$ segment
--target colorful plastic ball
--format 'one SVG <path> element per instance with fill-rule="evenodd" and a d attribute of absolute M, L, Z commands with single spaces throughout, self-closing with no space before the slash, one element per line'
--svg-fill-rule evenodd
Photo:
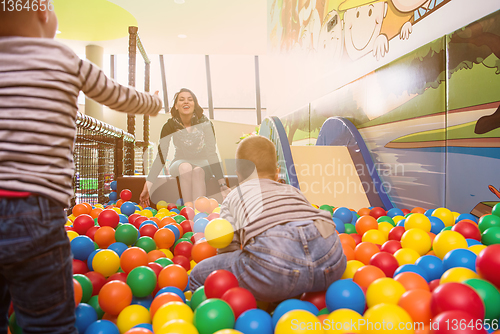
<path fill-rule="evenodd" d="M 378 230 L 368 230 L 363 234 L 362 238 L 362 242 L 370 242 L 374 244 L 380 245 L 384 244 L 387 240 L 387 236 L 382 232 Z"/>
<path fill-rule="evenodd" d="M 475 318 L 466 312 L 459 310 L 452 310 L 443 312 L 433 318 L 430 325 L 433 334 L 486 334 L 487 332 L 483 327 L 483 322 L 480 320 Z"/>
<path fill-rule="evenodd" d="M 446 226 L 453 226 L 455 223 L 455 219 L 452 213 L 449 209 L 445 208 L 438 208 L 433 211 L 432 216 L 441 219 L 441 220 L 445 225 Z"/>
<path fill-rule="evenodd" d="M 198 263 L 207 258 L 217 255 L 217 249 L 213 247 L 207 242 L 206 241 L 202 241 L 194 244 L 191 251 L 191 255 L 193 260 L 197 263 Z"/>
<path fill-rule="evenodd" d="M 87 334 L 120 334 L 118 327 L 112 322 L 108 320 L 98 320 L 89 325 L 84 333 Z"/>
<path fill-rule="evenodd" d="M 361 331 L 360 325 L 363 323 L 363 317 L 357 312 L 350 309 L 339 309 L 334 311 L 327 315 L 326 319 L 322 322 L 325 333 L 360 333 Z"/>
<path fill-rule="evenodd" d="M 429 280 L 427 275 L 425 271 L 420 267 L 415 264 L 406 264 L 397 268 L 395 272 L 394 271 L 394 276 L 396 276 L 401 273 L 406 272 L 413 272 L 420 275 L 421 276 L 428 282 L 429 282 Z"/>
<path fill-rule="evenodd" d="M 273 334 L 273 330 L 274 330 L 271 316 L 266 312 L 260 309 L 251 309 L 242 313 L 237 319 L 234 328 L 239 331 L 246 334 Z"/>
<path fill-rule="evenodd" d="M 500 275 L 498 274 L 500 271 L 500 245 L 494 244 L 487 247 L 480 252 L 477 258 L 476 263 L 476 270 L 480 277 L 490 282 L 500 289 Z"/>
<path fill-rule="evenodd" d="M 92 283 L 88 277 L 84 275 L 80 274 L 76 274 L 72 276 L 74 277 L 73 278 L 79 282 L 82 289 L 82 293 L 81 302 L 86 304 L 91 297 L 93 292 L 93 287 Z"/>
<path fill-rule="evenodd" d="M 500 226 L 500 217 L 496 215 L 489 214 L 483 216 L 479 219 L 478 226 L 482 234 L 483 233 L 488 229 L 488 228 L 496 226 L 496 227 Z"/>
<path fill-rule="evenodd" d="M 311 303 L 319 310 L 326 308 L 326 291 L 318 291 L 314 292 L 307 292 L 302 294 L 300 298 L 300 300 L 309 302 Z"/>
<path fill-rule="evenodd" d="M 135 212 L 136 211 L 136 207 L 134 203 L 127 201 L 123 203 L 122 204 L 120 207 L 121 213 L 122 213 L 127 216 L 129 216 Z"/>
<path fill-rule="evenodd" d="M 335 225 L 335 227 L 338 233 L 344 233 L 345 231 L 345 223 L 340 219 L 336 217 L 333 217 L 332 220 Z"/>
<path fill-rule="evenodd" d="M 101 308 L 98 301 L 98 295 L 95 295 L 90 298 L 90 300 L 86 303 L 93 307 L 97 314 L 99 320 L 103 318 L 104 312 Z"/>
<path fill-rule="evenodd" d="M 379 207 L 375 207 L 370 210 L 370 214 L 368 214 L 376 219 L 378 219 L 380 217 L 385 216 L 387 213 L 383 208 Z"/>
<path fill-rule="evenodd" d="M 399 300 L 398 305 L 404 309 L 410 316 L 414 322 L 422 322 L 428 325 L 432 317 L 431 309 L 430 305 L 432 295 L 428 287 L 425 290 L 417 289 L 408 290 L 403 294 Z"/>
<path fill-rule="evenodd" d="M 344 279 L 352 279 L 357 271 L 359 269 L 365 265 L 363 262 L 356 260 L 348 260 L 346 264 L 346 268 L 341 278 Z"/>
<path fill-rule="evenodd" d="M 169 265 L 174 264 L 172 260 L 173 259 L 168 258 L 169 257 L 165 257 L 163 258 L 159 258 L 154 261 L 155 263 L 160 264 L 162 268 L 163 268 Z M 173 254 L 172 257 L 173 258 Z"/>
<path fill-rule="evenodd" d="M 98 252 L 102 251 L 102 249 L 96 249 L 91 253 L 87 259 L 87 266 L 89 270 L 90 271 L 94 271 L 94 270 L 92 265 L 93 259 Z"/>
<path fill-rule="evenodd" d="M 227 302 L 231 307 L 234 313 L 236 319 L 244 312 L 248 310 L 257 308 L 257 303 L 254 297 L 251 292 L 246 289 L 240 287 L 236 287 L 228 290 L 222 295 L 221 299 Z"/>
<path fill-rule="evenodd" d="M 121 242 L 116 242 L 112 244 L 107 248 L 116 252 L 118 256 L 122 256 L 121 255 L 128 247 L 127 245 Z"/>
<path fill-rule="evenodd" d="M 73 222 L 73 230 L 77 232 L 78 234 L 83 235 L 88 231 L 88 229 L 94 226 L 94 220 L 90 215 L 86 214 L 81 214 L 76 217 Z"/>
<path fill-rule="evenodd" d="M 176 294 L 172 292 L 163 292 L 156 296 L 153 300 L 150 306 L 150 313 L 153 318 L 155 314 L 158 309 L 169 302 L 175 301 L 179 302 L 183 302 L 182 298 Z"/>
<path fill-rule="evenodd" d="M 443 261 L 437 257 L 433 255 L 425 255 L 416 260 L 415 264 L 423 270 L 429 282 L 430 281 L 440 278 L 444 272 Z"/>
<path fill-rule="evenodd" d="M 83 261 L 87 260 L 88 256 L 95 250 L 94 242 L 88 237 L 83 235 L 75 237 L 72 241 L 71 239 L 71 251 L 73 255 L 74 258 Z"/>
<path fill-rule="evenodd" d="M 405 225 L 405 229 L 408 230 L 415 228 L 422 230 L 426 232 L 430 232 L 431 230 L 431 222 L 430 222 L 428 217 L 421 213 L 415 213 L 406 218 Z"/>
<path fill-rule="evenodd" d="M 398 263 L 400 266 L 410 264 L 414 264 L 416 261 L 420 256 L 420 254 L 416 251 L 410 248 L 402 248 L 397 251 L 393 254 L 396 259 L 397 259 Z"/>
<path fill-rule="evenodd" d="M 421 256 L 427 253 L 431 248 L 431 240 L 429 234 L 425 230 L 418 228 L 414 228 L 408 229 L 410 228 L 404 227 L 407 228 L 406 232 L 402 235 L 401 240 L 401 246 L 404 248 L 408 248 L 413 250 L 417 252 Z M 421 215 L 419 214 L 414 214 L 411 216 L 417 215 Z M 423 214 L 422 216 L 427 219 Z"/>
<path fill-rule="evenodd" d="M 191 334 L 199 334 L 197 329 L 196 328 L 191 322 L 186 322 L 188 321 L 177 319 L 179 320 L 171 320 L 165 323 L 161 328 L 154 332 L 156 334 L 170 334 L 174 333 Z"/>
<path fill-rule="evenodd" d="M 205 288 L 205 293 L 207 298 L 221 298 L 226 291 L 239 286 L 238 281 L 234 274 L 226 270 L 217 270 L 209 274 L 205 280 L 204 284 Z"/>
<path fill-rule="evenodd" d="M 101 289 L 98 296 L 99 305 L 104 312 L 113 315 L 118 315 L 123 309 L 131 304 L 133 295 L 131 290 L 129 286 L 125 283 L 117 280 L 112 280 L 114 281 L 107 282 Z"/>
<path fill-rule="evenodd" d="M 278 322 L 282 316 L 291 311 L 296 310 L 302 310 L 307 311 L 314 315 L 315 315 L 319 312 L 317 308 L 310 303 L 306 302 L 296 299 L 288 299 L 288 300 L 281 301 L 273 312 L 272 319 L 273 328 L 275 328 Z"/>
<path fill-rule="evenodd" d="M 171 230 L 174 234 L 176 242 L 181 236 L 180 230 L 178 225 L 174 223 L 175 224 L 170 224 L 165 226 L 164 228 L 167 229 Z M 175 241 L 174 242 L 175 244 Z"/>
<path fill-rule="evenodd" d="M 482 235 L 481 240 L 482 244 L 489 246 L 490 245 L 496 244 L 500 244 L 500 226 L 494 226 L 485 230 Z"/>
<path fill-rule="evenodd" d="M 125 332 L 124 334 L 153 334 L 152 330 L 152 326 L 149 324 L 139 324 Z M 140 326 L 149 326 L 147 325 L 151 326 L 151 330 L 150 331 L 150 327 L 137 327 Z M 164 334 L 167 332 L 161 332 L 157 334 Z"/>
<path fill-rule="evenodd" d="M 159 307 L 155 313 L 152 323 L 154 333 L 159 332 L 161 328 L 171 320 L 183 320 L 187 322 L 193 322 L 193 312 L 189 306 L 184 303 L 176 301 L 171 301 Z"/>
<path fill-rule="evenodd" d="M 303 310 L 292 310 L 282 316 L 276 325 L 274 334 L 300 334 L 307 333 L 316 334 L 314 333 L 320 334 L 324 333 L 320 320 L 314 315 L 307 311 Z M 309 329 L 307 325 L 309 325 Z"/>
<path fill-rule="evenodd" d="M 153 238 L 156 244 L 159 249 L 167 249 L 171 247 L 175 242 L 176 239 L 175 234 L 171 229 L 165 228 L 161 228 L 156 231 L 156 232 Z"/>
<path fill-rule="evenodd" d="M 73 259 L 72 262 L 73 270 L 73 274 L 85 274 L 87 271 L 88 273 L 88 268 L 87 264 L 83 261 L 75 259 Z"/>
<path fill-rule="evenodd" d="M 458 232 L 463 235 L 466 239 L 474 239 L 480 241 L 481 241 L 481 232 L 478 227 L 477 224 L 467 221 L 460 221 L 454 225 L 451 230 L 454 231 Z"/>
<path fill-rule="evenodd" d="M 466 248 L 468 247 L 465 239 L 460 233 L 453 231 L 441 231 L 435 238 L 433 242 L 433 250 L 436 256 L 443 259 L 446 254 L 453 249 Z"/>
<path fill-rule="evenodd" d="M 135 326 L 144 323 L 151 323 L 151 317 L 149 311 L 144 307 L 140 305 L 129 305 L 123 309 L 120 313 L 117 318 L 117 322 L 116 323 L 120 333 L 124 333 Z"/>
<path fill-rule="evenodd" d="M 185 289 L 188 283 L 188 274 L 184 268 L 175 264 L 164 267 L 158 276 L 158 286 L 161 288 L 169 286 L 177 287 L 182 291 Z"/>
<path fill-rule="evenodd" d="M 153 224 L 145 224 L 147 221 L 145 221 L 143 226 L 139 228 L 139 233 L 141 236 L 142 237 L 146 236 L 152 238 L 153 238 L 158 229 L 158 227 Z"/>
<path fill-rule="evenodd" d="M 363 333 L 370 334 L 387 334 L 396 332 L 400 334 L 414 334 L 413 321 L 409 314 L 401 307 L 395 304 L 381 303 L 369 308 L 364 315 L 364 320 L 368 323 L 364 327 Z"/>
<path fill-rule="evenodd" d="M 347 279 L 342 279 L 331 284 L 327 290 L 325 299 L 328 310 L 331 312 L 336 311 L 334 310 L 345 308 L 353 310 L 361 314 L 364 312 L 366 301 L 364 293 L 361 287 L 357 284 L 351 280 Z"/>
<path fill-rule="evenodd" d="M 393 254 L 397 251 L 402 248 L 401 243 L 400 241 L 394 240 L 389 240 L 382 244 L 381 249 L 382 252 L 387 252 L 391 254 Z"/>
<path fill-rule="evenodd" d="M 180 212 L 180 214 L 186 218 L 186 220 L 190 220 L 194 219 L 195 215 L 195 212 L 193 208 L 189 207 L 184 207 Z"/>
<path fill-rule="evenodd" d="M 92 261 L 92 266 L 93 270 L 102 274 L 103 276 L 108 277 L 117 272 L 120 266 L 120 257 L 113 251 L 108 249 L 104 249 L 96 253 Z"/>
<path fill-rule="evenodd" d="M 343 222 L 344 224 L 351 223 L 353 217 L 351 212 L 348 208 L 344 207 L 339 207 L 335 209 L 334 209 L 332 218 L 336 218 Z"/>
<path fill-rule="evenodd" d="M 421 290 L 425 290 L 430 291 L 429 286 L 427 281 L 421 276 L 413 272 L 402 272 L 395 276 L 394 280 L 402 284 L 406 291 L 414 290 L 416 289 Z"/>
<path fill-rule="evenodd" d="M 130 201 L 132 198 L 132 192 L 128 189 L 123 189 L 120 193 L 120 199 L 121 199 L 126 202 L 126 201 Z"/>
<path fill-rule="evenodd" d="M 473 288 L 478 294 L 481 298 L 485 306 L 485 319 L 500 319 L 500 293 L 496 287 L 492 284 L 485 280 L 477 278 L 473 278 L 464 281 L 463 283 Z"/>
<path fill-rule="evenodd" d="M 446 283 L 439 286 L 432 292 L 431 305 L 431 311 L 434 316 L 446 311 L 458 310 L 467 312 L 476 319 L 484 319 L 485 309 L 483 302 L 477 292 L 470 286 L 460 283 L 450 282 L 452 283 Z"/>
<path fill-rule="evenodd" d="M 90 281 L 92 285 L 92 296 L 97 295 L 102 287 L 106 282 L 106 278 L 101 274 L 97 272 L 93 271 L 88 272 L 84 274 Z"/>
<path fill-rule="evenodd" d="M 162 293 L 169 292 L 173 293 L 180 297 L 185 304 L 186 300 L 186 297 L 182 290 L 176 287 L 172 286 L 167 286 L 162 288 L 156 293 L 155 297 L 156 297 L 162 294 Z"/>
<path fill-rule="evenodd" d="M 428 217 L 431 224 L 431 232 L 435 234 L 437 234 L 441 232 L 445 227 L 445 225 L 443 221 L 440 218 L 432 216 L 430 216 Z"/>
<path fill-rule="evenodd" d="M 191 268 L 190 260 L 184 256 L 182 255 L 176 255 L 172 258 L 172 262 L 175 264 L 179 265 L 185 269 L 187 271 L 189 271 Z"/>
<path fill-rule="evenodd" d="M 469 251 L 470 250 L 477 255 L 479 255 L 481 251 L 485 249 L 488 246 L 481 244 L 476 244 L 478 245 L 473 245 L 468 247 Z"/>
<path fill-rule="evenodd" d="M 138 297 L 145 297 L 151 294 L 155 288 L 157 283 L 157 278 L 155 272 L 150 268 L 146 266 L 140 266 L 133 269 L 128 273 L 127 278 L 127 284 L 131 289 L 133 296 Z"/>
<path fill-rule="evenodd" d="M 404 227 L 402 226 L 397 226 L 390 230 L 388 237 L 389 237 L 389 240 L 393 240 L 400 241 L 402 236 L 405 232 L 406 231 Z"/>
<path fill-rule="evenodd" d="M 372 216 L 368 215 L 369 216 L 361 216 L 356 222 L 355 227 L 358 234 L 362 236 L 369 230 L 377 230 L 378 228 L 378 223 L 376 219 Z"/>
<path fill-rule="evenodd" d="M 93 307 L 85 303 L 80 303 L 75 310 L 75 326 L 78 330 L 79 333 L 84 333 L 89 326 L 89 325 L 98 320 L 97 314 Z"/>
<path fill-rule="evenodd" d="M 387 211 L 387 216 L 392 218 L 396 216 L 403 216 L 404 214 L 402 210 L 398 208 L 392 208 Z"/>
<path fill-rule="evenodd" d="M 369 285 L 379 278 L 386 277 L 385 273 L 379 268 L 375 266 L 371 265 L 365 265 L 357 270 L 353 277 L 353 281 L 363 288 L 368 288 Z"/>
<path fill-rule="evenodd" d="M 140 266 L 147 266 L 148 262 L 148 256 L 145 250 L 141 248 L 137 247 L 130 247 L 121 254 L 120 261 L 121 268 L 125 273 L 129 273 L 133 269 Z"/>
<path fill-rule="evenodd" d="M 113 243 L 116 242 L 115 235 L 115 230 L 113 227 L 107 226 L 102 226 L 96 230 L 94 236 L 94 240 L 101 249 L 104 249 L 108 247 Z"/>
<path fill-rule="evenodd" d="M 475 239 L 466 239 L 468 247 L 469 247 L 468 249 L 472 246 L 477 245 L 481 245 L 483 244 L 479 241 Z"/>
<path fill-rule="evenodd" d="M 366 300 L 368 307 L 372 307 L 378 304 L 384 303 L 397 304 L 400 298 L 406 291 L 403 285 L 395 280 L 391 278 L 379 278 L 372 283 L 367 289 L 366 294 Z"/>
<path fill-rule="evenodd" d="M 462 267 L 467 268 L 474 271 L 477 269 L 475 267 L 476 263 L 477 255 L 471 251 L 467 249 L 454 249 L 446 254 L 443 260 L 443 267 L 444 271 L 453 268 L 458 267 Z"/>
<path fill-rule="evenodd" d="M 120 220 L 120 218 L 117 212 L 111 209 L 105 209 L 99 214 L 98 218 L 98 222 L 99 226 L 103 227 L 104 226 L 108 226 L 114 228 L 116 228 Z"/>
<path fill-rule="evenodd" d="M 368 242 L 361 242 L 355 247 L 354 251 L 356 260 L 360 261 L 365 264 L 369 264 L 369 262 L 372 256 L 377 253 L 381 251 L 380 250 L 378 246 L 372 243 Z"/>
<path fill-rule="evenodd" d="M 229 305 L 224 300 L 213 298 L 212 299 L 208 299 L 199 305 L 194 312 L 193 323 L 198 330 L 200 334 L 211 334 L 223 329 L 230 329 L 234 327 L 235 321 L 234 313 Z"/>
<path fill-rule="evenodd" d="M 344 233 L 340 233 L 339 235 L 339 239 L 342 245 L 344 246 L 344 245 L 349 247 L 353 249 L 357 246 L 356 245 L 355 241 L 350 234 Z"/>
<path fill-rule="evenodd" d="M 179 243 L 178 243 L 174 249 L 174 255 L 181 255 L 191 260 L 191 254 L 193 246 L 190 242 L 184 241 Z"/>
<path fill-rule="evenodd" d="M 344 233 L 349 234 L 355 234 L 357 233 L 355 227 L 355 225 L 353 224 L 344 224 L 344 231 L 345 229 Z"/>
<path fill-rule="evenodd" d="M 380 269 L 384 272 L 385 276 L 389 277 L 393 277 L 395 271 L 398 269 L 399 265 L 397 260 L 392 254 L 385 252 L 381 252 L 372 256 L 370 260 L 369 264 L 379 268 Z"/>
<path fill-rule="evenodd" d="M 234 234 L 234 230 L 232 225 L 226 219 L 218 218 L 211 221 L 206 225 L 204 233 L 206 239 L 209 244 L 215 248 L 224 248 L 228 246 L 231 242 L 233 238 Z"/>
<path fill-rule="evenodd" d="M 135 244 L 136 247 L 141 248 L 147 253 L 151 251 L 156 249 L 156 244 L 154 240 L 151 237 L 145 236 L 138 238 Z"/>
<path fill-rule="evenodd" d="M 475 278 L 479 278 L 479 276 L 473 271 L 467 268 L 457 267 L 446 270 L 440 278 L 440 284 L 455 282 L 461 283 L 468 279 Z"/>

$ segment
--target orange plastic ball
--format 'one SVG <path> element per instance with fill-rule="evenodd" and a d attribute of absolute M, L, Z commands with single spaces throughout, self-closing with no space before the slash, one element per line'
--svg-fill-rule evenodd
<path fill-rule="evenodd" d="M 353 281 L 362 287 L 367 288 L 374 281 L 379 278 L 381 278 L 386 277 L 385 273 L 379 268 L 375 266 L 371 265 L 367 265 L 362 267 L 357 270 L 353 277 Z"/>
<path fill-rule="evenodd" d="M 146 266 L 148 263 L 148 255 L 144 249 L 137 247 L 130 247 L 123 252 L 120 257 L 120 265 L 122 270 L 127 274 L 133 269 L 140 266 Z"/>
<path fill-rule="evenodd" d="M 201 196 L 196 199 L 194 205 L 195 203 L 195 208 L 200 212 L 210 213 L 210 206 L 211 208 L 210 202 L 208 198 L 204 196 Z"/>
<path fill-rule="evenodd" d="M 119 199 L 116 204 L 116 207 L 120 208 L 121 206 L 125 201 L 121 199 Z"/>
<path fill-rule="evenodd" d="M 104 249 L 108 247 L 115 242 L 116 242 L 115 237 L 115 231 L 112 227 L 108 226 L 102 226 L 95 232 L 94 237 L 94 241 L 98 244 L 99 248 Z"/>
<path fill-rule="evenodd" d="M 147 253 L 148 257 L 148 262 L 154 262 L 159 258 L 161 258 L 166 257 L 165 253 L 160 250 L 153 250 Z"/>
<path fill-rule="evenodd" d="M 155 297 L 151 304 L 150 309 L 151 318 L 153 318 L 158 308 L 167 303 L 172 301 L 183 302 L 183 301 L 180 296 L 174 293 L 170 292 L 165 292 Z"/>
<path fill-rule="evenodd" d="M 90 214 L 91 209 L 89 210 L 88 206 L 84 204 L 86 203 L 81 203 L 76 205 L 75 205 L 72 210 L 72 214 L 76 217 L 82 214 Z"/>
<path fill-rule="evenodd" d="M 94 219 L 96 219 L 103 210 L 102 208 L 95 208 L 90 212 L 90 216 Z"/>
<path fill-rule="evenodd" d="M 79 306 L 78 305 L 81 301 L 83 294 L 83 290 L 81 284 L 77 280 L 73 278 L 74 288 L 74 294 L 75 306 Z"/>
<path fill-rule="evenodd" d="M 431 308 L 431 301 L 432 293 L 428 290 L 423 290 L 415 289 L 406 292 L 402 295 L 398 303 L 399 306 L 406 310 L 414 322 L 422 322 L 425 324 L 429 324 L 432 317 Z"/>
<path fill-rule="evenodd" d="M 156 244 L 159 249 L 167 249 L 171 247 L 175 242 L 175 235 L 173 231 L 167 228 L 159 228 L 155 233 L 153 238 Z"/>
<path fill-rule="evenodd" d="M 421 276 L 420 275 L 413 272 L 403 272 L 394 277 L 394 280 L 397 281 L 402 284 L 407 291 L 418 289 L 421 290 L 425 290 L 430 291 L 429 285 L 428 284 L 426 280 Z"/>
<path fill-rule="evenodd" d="M 210 198 L 209 200 L 210 210 L 209 208 L 210 212 L 210 213 L 214 211 L 213 210 L 219 206 L 219 204 L 217 200 L 213 198 Z"/>
<path fill-rule="evenodd" d="M 123 309 L 131 304 L 133 295 L 130 287 L 124 282 L 118 280 L 115 280 L 105 283 L 98 294 L 98 299 L 99 305 L 103 311 L 111 315 L 118 315 Z"/>
<path fill-rule="evenodd" d="M 162 219 L 161 219 L 158 225 L 158 226 L 160 229 L 165 226 L 169 224 L 176 223 L 176 221 L 171 217 L 166 217 Z"/>
<path fill-rule="evenodd" d="M 423 214 L 427 211 L 426 210 L 420 207 L 416 207 L 412 209 L 411 212 L 412 213 L 419 213 Z"/>
<path fill-rule="evenodd" d="M 344 254 L 346 257 L 347 261 L 354 260 L 355 260 L 355 256 L 354 249 L 349 246 L 343 245 L 342 246 Z"/>
<path fill-rule="evenodd" d="M 369 215 L 365 215 L 367 216 L 361 216 L 356 222 L 355 227 L 358 234 L 362 236 L 367 231 L 372 229 L 377 230 L 378 228 L 378 224 L 377 220 L 373 217 Z"/>
<path fill-rule="evenodd" d="M 357 212 L 359 216 L 362 216 L 369 215 L 371 211 L 369 208 L 362 208 L 357 211 L 359 212 Z"/>
<path fill-rule="evenodd" d="M 217 255 L 217 249 L 210 245 L 207 241 L 201 241 L 194 244 L 191 251 L 191 256 L 193 260 L 197 263 L 207 258 Z"/>
<path fill-rule="evenodd" d="M 380 250 L 378 246 L 372 243 L 368 242 L 361 242 L 355 247 L 354 251 L 356 260 L 360 261 L 366 265 L 368 265 L 370 260 L 373 255 L 380 252 Z"/>
<path fill-rule="evenodd" d="M 186 287 L 188 282 L 188 275 L 186 271 L 182 266 L 174 264 L 170 264 L 163 268 L 158 276 L 158 286 L 161 288 L 168 286 L 173 286 L 178 288 L 183 291 Z"/>
<path fill-rule="evenodd" d="M 354 239 L 351 235 L 344 233 L 340 233 L 339 236 L 339 238 L 342 244 L 343 245 L 351 247 L 353 250 L 356 246 L 356 243 Z"/>

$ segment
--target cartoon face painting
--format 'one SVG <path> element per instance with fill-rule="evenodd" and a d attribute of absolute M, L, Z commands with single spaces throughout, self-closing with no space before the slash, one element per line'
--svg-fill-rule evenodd
<path fill-rule="evenodd" d="M 402 12 L 412 12 L 418 8 L 431 1 L 429 0 L 391 0 L 394 5 L 396 9 Z"/>
<path fill-rule="evenodd" d="M 387 2 L 377 1 L 358 7 L 347 9 L 344 14 L 345 30 L 344 34 L 346 52 L 352 60 L 356 60 L 368 53 L 373 51 L 373 55 L 377 57 L 377 61 L 381 56 L 383 57 L 388 50 L 388 41 L 386 36 L 380 33 L 383 20 L 387 13 Z M 348 3 L 349 1 L 343 2 Z"/>
<path fill-rule="evenodd" d="M 340 59 L 343 53 L 342 26 L 342 22 L 338 13 L 334 10 L 330 11 L 324 19 L 324 22 L 320 32 L 319 37 L 317 48 L 318 52 L 328 60 Z"/>

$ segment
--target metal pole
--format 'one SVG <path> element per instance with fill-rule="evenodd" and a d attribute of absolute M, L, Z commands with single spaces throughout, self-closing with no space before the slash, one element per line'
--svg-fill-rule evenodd
<path fill-rule="evenodd" d="M 137 35 L 138 27 L 129 26 L 129 86 L 135 87 L 136 62 L 137 44 Z M 124 175 L 133 175 L 135 167 L 134 158 L 134 145 L 127 145 L 125 151 L 125 168 Z M 127 132 L 135 136 L 135 115 L 127 115 Z"/>
<path fill-rule="evenodd" d="M 261 123 L 261 105 L 260 84 L 260 78 L 259 63 L 259 59 L 257 54 L 255 57 L 255 74 L 256 94 L 256 104 L 257 124 L 260 125 Z"/>
<path fill-rule="evenodd" d="M 115 55 L 111 55 L 110 58 L 110 74 L 111 78 L 116 80 L 117 78 L 117 58 Z"/>
<path fill-rule="evenodd" d="M 210 64 L 209 55 L 205 55 L 206 70 L 207 84 L 208 95 L 209 113 L 209 117 L 210 119 L 214 119 L 214 110 L 213 103 L 212 90 L 211 81 Z"/>
<path fill-rule="evenodd" d="M 167 88 L 166 75 L 165 70 L 164 59 L 163 55 L 159 55 L 160 62 L 161 76 L 162 81 L 163 93 L 164 101 L 165 113 L 169 112 L 170 107 L 169 109 L 168 95 Z"/>

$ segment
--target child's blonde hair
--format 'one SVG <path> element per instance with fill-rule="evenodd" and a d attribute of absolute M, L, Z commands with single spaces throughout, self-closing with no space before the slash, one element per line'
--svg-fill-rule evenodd
<path fill-rule="evenodd" d="M 268 139 L 262 136 L 250 136 L 241 141 L 236 150 L 237 168 L 238 173 L 245 179 L 250 176 L 255 168 L 257 171 L 259 178 L 267 178 L 274 179 L 276 174 L 277 166 L 277 158 L 275 145 Z M 245 163 L 245 161 L 251 162 L 251 164 Z"/>

